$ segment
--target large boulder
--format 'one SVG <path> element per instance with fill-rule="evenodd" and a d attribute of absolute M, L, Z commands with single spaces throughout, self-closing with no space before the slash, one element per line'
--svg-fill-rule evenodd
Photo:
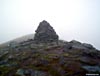
<path fill-rule="evenodd" d="M 70 41 L 71 46 L 72 44 L 72 49 L 88 49 L 84 46 L 83 46 L 81 42 L 75 40 L 71 40 L 73 41 Z"/>
<path fill-rule="evenodd" d="M 69 42 L 72 46 L 72 48 L 76 49 L 80 49 L 89 50 L 94 49 L 95 51 L 95 49 L 91 44 L 83 43 L 80 42 L 75 40 L 73 40 Z"/>
<path fill-rule="evenodd" d="M 83 46 L 89 49 L 95 49 L 91 44 L 83 43 Z"/>
<path fill-rule="evenodd" d="M 58 40 L 58 36 L 53 28 L 47 21 L 44 20 L 41 22 L 40 23 L 36 31 L 35 30 L 36 33 L 35 34 L 34 41 L 37 43 L 44 43 L 53 42 L 57 42 Z"/>

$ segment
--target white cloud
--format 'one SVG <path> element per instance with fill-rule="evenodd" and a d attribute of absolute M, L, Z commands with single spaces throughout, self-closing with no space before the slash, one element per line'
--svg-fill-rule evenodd
<path fill-rule="evenodd" d="M 0 25 L 1 29 L 0 27 L 2 38 L 1 36 L 0 42 L 3 42 L 8 40 L 12 38 L 18 37 L 26 34 L 33 33 L 37 27 L 40 21 L 44 20 L 44 19 L 48 21 L 54 28 L 60 36 L 62 38 L 66 40 L 77 39 L 81 41 L 84 41 L 95 44 L 98 48 L 99 46 L 100 48 L 99 38 L 97 40 L 97 37 L 100 37 L 100 35 L 97 34 L 100 33 L 98 28 L 100 28 L 99 23 L 100 25 L 100 14 L 99 16 L 100 10 L 100 4 L 99 6 L 100 1 L 98 0 L 0 0 L 0 6 L 2 7 L 0 13 L 1 18 L 0 19 L 1 20 Z M 9 34 L 8 36 L 6 35 Z"/>

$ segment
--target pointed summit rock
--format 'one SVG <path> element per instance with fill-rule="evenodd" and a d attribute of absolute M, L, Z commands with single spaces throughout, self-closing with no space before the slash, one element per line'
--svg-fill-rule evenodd
<path fill-rule="evenodd" d="M 35 34 L 34 41 L 37 43 L 44 43 L 53 42 L 57 42 L 59 37 L 58 36 L 53 28 L 47 21 L 44 20 L 41 22 L 40 23 L 36 31 L 35 30 L 36 33 Z"/>

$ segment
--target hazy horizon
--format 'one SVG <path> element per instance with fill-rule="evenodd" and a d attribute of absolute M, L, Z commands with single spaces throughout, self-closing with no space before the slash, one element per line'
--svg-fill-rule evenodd
<path fill-rule="evenodd" d="M 24 35 L 35 33 L 35 31 L 37 28 L 39 24 L 42 20 L 45 20 L 49 22 L 50 24 L 55 30 L 61 39 L 68 41 L 72 40 L 76 40 L 84 43 L 88 43 L 91 44 L 98 49 L 100 49 L 100 44 L 99 40 L 100 36 L 100 0 L 0 0 L 0 31 L 1 29 L 0 36 L 0 43 L 2 43 L 16 38 L 20 37 Z"/>

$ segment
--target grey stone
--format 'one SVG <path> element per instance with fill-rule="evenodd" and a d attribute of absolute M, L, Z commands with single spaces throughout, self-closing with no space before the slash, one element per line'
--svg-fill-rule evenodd
<path fill-rule="evenodd" d="M 44 20 L 41 22 L 40 23 L 36 31 L 35 30 L 36 33 L 35 34 L 34 41 L 37 43 L 44 43 L 53 42 L 57 42 L 58 40 L 58 36 L 53 28 L 47 21 Z"/>
<path fill-rule="evenodd" d="M 79 60 L 83 63 L 81 64 L 83 64 L 96 65 L 98 65 L 98 61 L 93 59 L 94 58 L 84 56 L 82 58 L 81 56 Z"/>
<path fill-rule="evenodd" d="M 66 52 L 70 50 L 71 48 L 72 50 L 72 45 L 69 43 L 68 43 L 63 46 L 63 51 Z"/>
<path fill-rule="evenodd" d="M 39 71 L 35 71 L 35 72 L 34 76 L 51 76 L 46 73 L 47 72 Z"/>
<path fill-rule="evenodd" d="M 22 69 L 18 69 L 16 73 L 18 75 L 24 76 L 24 70 Z"/>
<path fill-rule="evenodd" d="M 65 65 L 66 63 L 66 61 L 64 57 L 62 55 L 59 59 L 59 64 L 61 65 Z"/>
<path fill-rule="evenodd" d="M 91 45 L 86 43 L 82 43 L 78 41 L 74 40 L 70 41 L 71 45 L 72 43 L 72 48 L 77 49 L 83 49 L 86 50 L 93 49 L 95 48 Z"/>
<path fill-rule="evenodd" d="M 72 45 L 72 48 L 79 49 L 87 49 L 87 48 L 81 45 Z"/>
<path fill-rule="evenodd" d="M 98 66 L 83 66 L 81 67 L 89 72 L 100 72 L 100 67 Z"/>
<path fill-rule="evenodd" d="M 8 63 L 8 60 L 2 60 L 1 62 L 0 60 L 0 65 L 4 65 Z"/>
<path fill-rule="evenodd" d="M 14 42 L 11 42 L 7 45 L 11 48 L 14 48 L 19 45 L 17 44 L 19 43 L 12 41 Z"/>
<path fill-rule="evenodd" d="M 87 63 L 89 62 L 89 58 L 85 57 L 80 57 L 80 61 Z"/>
<path fill-rule="evenodd" d="M 82 45 L 87 48 L 90 49 L 94 49 L 94 48 L 91 44 L 83 43 Z"/>
<path fill-rule="evenodd" d="M 9 59 L 13 59 L 16 58 L 12 55 L 9 55 L 8 58 Z"/>
<path fill-rule="evenodd" d="M 26 75 L 31 76 L 49 76 L 51 75 L 47 75 L 49 74 L 43 71 L 34 70 L 30 69 L 18 69 L 16 73 L 17 75 L 24 76 L 28 76 Z"/>
<path fill-rule="evenodd" d="M 40 61 L 39 61 L 41 64 L 45 66 L 49 64 L 49 61 L 48 60 L 40 59 Z"/>
<path fill-rule="evenodd" d="M 77 45 L 81 44 L 79 41 L 73 40 L 69 42 L 73 44 L 79 44 Z"/>
<path fill-rule="evenodd" d="M 73 49 L 86 49 L 81 43 L 75 40 L 71 40 L 73 41 L 70 41 L 70 45 L 71 44 Z"/>

